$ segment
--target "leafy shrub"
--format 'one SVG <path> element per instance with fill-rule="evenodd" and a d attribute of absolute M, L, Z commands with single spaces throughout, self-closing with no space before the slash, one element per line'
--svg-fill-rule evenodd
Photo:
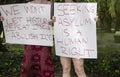
<path fill-rule="evenodd" d="M 120 66 L 119 68 L 120 62 L 120 51 L 115 49 L 107 48 L 105 49 L 98 49 L 99 51 L 98 55 L 98 59 L 90 60 L 85 60 L 85 66 L 86 72 L 90 72 L 88 73 L 92 74 L 96 75 L 96 77 L 119 77 L 120 75 Z"/>
<path fill-rule="evenodd" d="M 88 76 L 91 75 L 93 76 L 91 77 L 119 77 L 120 75 L 120 66 L 119 68 L 120 62 L 120 50 L 118 49 L 112 48 L 108 48 L 109 47 L 105 48 L 98 48 L 98 58 L 96 59 L 85 59 L 85 64 L 84 62 L 85 70 Z M 55 69 L 57 71 L 58 71 L 62 69 L 61 66 L 58 55 L 56 58 L 54 55 Z M 73 65 L 72 64 L 72 69 L 71 71 L 72 75 L 75 75 L 75 73 Z"/>
<path fill-rule="evenodd" d="M 112 48 L 108 48 L 109 47 L 105 48 L 98 48 L 98 59 L 85 59 L 85 70 L 88 76 L 90 73 L 90 75 L 93 74 L 93 76 L 91 77 L 118 77 L 120 76 L 120 72 L 119 68 L 120 70 L 119 64 L 120 66 L 120 50 L 118 49 Z M 22 62 L 23 56 L 23 52 L 20 50 L 15 50 L 17 51 L 1 52 L 0 53 L 0 77 L 9 77 L 7 76 L 11 75 L 11 77 L 16 76 L 14 77 L 18 77 L 20 73 L 21 69 Z M 57 71 L 61 72 L 62 69 L 61 66 L 59 57 L 55 55 L 55 52 L 53 52 L 53 57 L 55 68 L 55 72 L 59 72 Z M 74 76 L 75 74 L 73 67 L 73 64 L 72 66 L 72 71 L 71 71 Z M 53 47 L 53 51 L 55 51 L 54 49 Z"/>
<path fill-rule="evenodd" d="M 10 51 L 8 52 L 0 52 L 0 77 L 8 77 L 9 75 L 13 75 L 16 76 L 20 74 L 21 66 L 22 65 L 21 62 L 22 64 L 23 54 L 21 52 L 15 51 Z M 10 76 L 12 77 L 14 76 Z"/>

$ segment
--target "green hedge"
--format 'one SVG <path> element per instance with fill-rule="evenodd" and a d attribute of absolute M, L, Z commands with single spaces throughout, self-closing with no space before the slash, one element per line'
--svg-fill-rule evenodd
<path fill-rule="evenodd" d="M 84 64 L 86 73 L 89 77 L 90 74 L 92 77 L 119 77 L 120 75 L 120 50 L 115 48 L 110 48 L 106 47 L 108 48 L 98 48 L 98 58 L 96 59 L 85 59 L 85 63 Z M 55 57 L 54 55 L 55 69 L 57 71 L 58 71 L 62 69 L 59 61 L 59 57 Z M 74 69 L 72 64 L 72 69 L 71 74 L 74 75 L 75 75 Z"/>
<path fill-rule="evenodd" d="M 85 60 L 85 70 L 88 76 L 88 74 L 93 74 L 93 77 L 119 77 L 120 75 L 120 51 L 119 49 L 107 48 L 98 48 L 98 59 L 89 59 Z M 10 77 L 9 75 L 13 75 L 11 77 L 15 77 L 19 77 L 20 72 L 22 63 L 23 56 L 23 52 L 19 51 L 11 51 L 7 52 L 0 52 L 0 77 L 8 77 L 8 76 Z M 57 58 L 53 52 L 54 55 L 53 56 L 55 67 L 55 71 L 59 71 L 60 70 L 61 72 L 61 66 L 60 61 L 58 56 Z M 73 68 L 72 71 L 74 71 Z"/>
<path fill-rule="evenodd" d="M 22 63 L 23 55 L 21 52 L 17 51 L 11 51 L 7 52 L 0 52 L 0 77 L 10 77 L 8 76 L 13 77 L 15 77 L 13 76 L 17 77 L 20 73 Z"/>
<path fill-rule="evenodd" d="M 103 48 L 105 49 L 101 48 L 99 49 L 97 50 L 99 50 L 98 55 L 98 59 L 94 60 L 96 59 L 92 60 L 85 60 L 85 66 L 86 72 L 87 72 L 94 75 L 95 76 L 96 74 L 96 77 L 119 77 L 120 75 L 120 50 L 108 48 Z"/>

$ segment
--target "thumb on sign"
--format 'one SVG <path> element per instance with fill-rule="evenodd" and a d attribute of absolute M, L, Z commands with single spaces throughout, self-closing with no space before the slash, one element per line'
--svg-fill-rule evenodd
<path fill-rule="evenodd" d="M 51 24 L 54 23 L 56 21 L 56 17 L 54 16 L 52 16 L 52 18 L 48 23 L 49 25 L 53 25 Z"/>

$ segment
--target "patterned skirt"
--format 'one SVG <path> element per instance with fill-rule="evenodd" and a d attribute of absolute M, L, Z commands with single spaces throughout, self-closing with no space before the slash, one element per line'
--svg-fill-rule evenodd
<path fill-rule="evenodd" d="M 52 47 L 42 46 L 29 45 L 25 45 L 24 52 L 24 61 L 23 63 L 20 77 L 54 77 L 54 66 L 52 58 Z"/>

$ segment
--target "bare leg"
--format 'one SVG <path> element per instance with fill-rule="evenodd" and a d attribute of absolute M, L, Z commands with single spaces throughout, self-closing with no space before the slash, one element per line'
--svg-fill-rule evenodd
<path fill-rule="evenodd" d="M 65 57 L 60 57 L 60 59 L 63 71 L 62 77 L 70 77 L 71 64 L 71 58 Z"/>
<path fill-rule="evenodd" d="M 78 77 L 86 77 L 86 75 L 84 69 L 84 60 L 82 59 L 72 59 L 73 61 L 74 66 L 75 70 L 76 73 Z"/>

